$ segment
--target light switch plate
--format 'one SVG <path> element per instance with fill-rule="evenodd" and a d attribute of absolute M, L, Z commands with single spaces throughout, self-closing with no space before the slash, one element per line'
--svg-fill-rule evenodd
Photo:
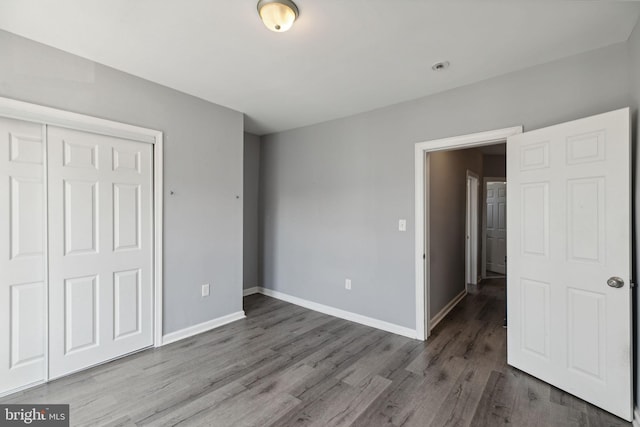
<path fill-rule="evenodd" d="M 405 219 L 400 219 L 398 223 L 398 230 L 403 232 L 406 231 L 407 227 L 407 220 Z"/>
<path fill-rule="evenodd" d="M 206 297 L 210 295 L 210 285 L 208 284 L 203 284 L 202 287 L 201 294 L 202 292 L 202 297 Z"/>

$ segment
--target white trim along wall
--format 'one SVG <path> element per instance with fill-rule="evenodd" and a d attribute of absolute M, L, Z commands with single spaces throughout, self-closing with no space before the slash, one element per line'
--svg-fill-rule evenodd
<path fill-rule="evenodd" d="M 162 294 L 163 284 L 162 280 L 163 276 L 162 264 L 163 254 L 163 133 L 159 131 L 52 108 L 6 98 L 0 97 L 0 116 L 47 125 L 51 125 L 128 139 L 135 141 L 153 144 L 154 168 L 153 174 L 154 198 L 154 222 L 153 226 L 154 248 L 154 275 L 153 279 L 154 287 L 154 347 L 162 346 L 162 314 L 163 298 Z M 48 269 L 47 260 L 44 265 Z M 44 303 L 48 307 L 48 300 Z M 48 289 L 48 279 L 46 285 Z"/>
<path fill-rule="evenodd" d="M 455 297 L 446 305 L 437 314 L 433 316 L 430 321 L 430 330 L 433 330 L 447 315 L 467 294 L 467 290 L 466 288 L 462 291 Z"/>
<path fill-rule="evenodd" d="M 246 317 L 244 311 L 239 311 L 225 316 L 220 317 L 198 324 L 164 335 L 162 341 L 162 345 L 166 345 L 208 331 L 245 318 Z"/>
<path fill-rule="evenodd" d="M 315 311 L 343 319 L 382 330 L 414 339 L 416 339 L 416 335 L 415 330 L 395 324 L 337 308 L 314 302 L 297 297 L 278 291 L 262 287 L 244 288 L 243 295 L 246 296 L 258 293 L 293 304 Z"/>
<path fill-rule="evenodd" d="M 424 341 L 429 335 L 431 328 L 431 319 L 429 311 L 429 231 L 428 226 L 429 222 L 428 209 L 429 205 L 428 176 L 428 153 L 430 152 L 477 147 L 505 142 L 509 136 L 520 134 L 523 130 L 522 126 L 507 128 L 422 142 L 415 143 L 415 276 L 416 298 L 416 338 Z"/>

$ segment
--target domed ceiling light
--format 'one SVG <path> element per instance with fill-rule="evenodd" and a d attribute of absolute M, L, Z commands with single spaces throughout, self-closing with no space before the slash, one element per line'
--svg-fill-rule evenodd
<path fill-rule="evenodd" d="M 272 31 L 277 32 L 284 32 L 290 29 L 297 18 L 299 14 L 297 6 L 290 0 L 259 0 L 257 6 L 258 12 L 265 26 Z"/>

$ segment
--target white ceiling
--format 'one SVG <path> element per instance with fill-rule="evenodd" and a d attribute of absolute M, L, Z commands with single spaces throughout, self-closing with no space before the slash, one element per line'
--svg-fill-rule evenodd
<path fill-rule="evenodd" d="M 333 119 L 420 97 L 549 61 L 627 40 L 639 16 L 640 4 L 636 2 L 611 2 L 577 1 L 565 2 L 529 1 L 297 0 L 301 16 L 290 32 L 282 33 L 269 32 L 258 19 L 255 0 L 1 0 L 0 5 L 0 28 L 245 113 L 245 129 L 256 134 L 275 132 Z M 451 61 L 451 67 L 446 72 L 432 73 L 431 64 L 442 60 Z"/>

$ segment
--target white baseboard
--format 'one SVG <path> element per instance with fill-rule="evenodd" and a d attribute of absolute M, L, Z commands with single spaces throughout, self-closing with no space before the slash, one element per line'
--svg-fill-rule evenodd
<path fill-rule="evenodd" d="M 640 427 L 640 408 L 636 407 L 634 407 L 633 415 L 634 415 L 632 423 L 633 427 Z"/>
<path fill-rule="evenodd" d="M 38 380 L 38 381 L 22 386 L 18 387 L 14 389 L 6 390 L 2 392 L 0 392 L 0 398 L 29 389 L 46 383 L 49 381 L 43 380 Z"/>
<path fill-rule="evenodd" d="M 431 331 L 440 321 L 444 319 L 449 312 L 464 298 L 467 294 L 466 288 L 455 297 L 439 312 L 431 319 L 430 324 Z"/>
<path fill-rule="evenodd" d="M 216 328 L 241 319 L 246 318 L 244 311 L 240 311 L 214 319 L 164 335 L 162 341 L 162 345 L 169 344 Z"/>
<path fill-rule="evenodd" d="M 417 339 L 416 331 L 412 329 L 354 313 L 329 306 L 306 300 L 277 291 L 261 287 L 258 288 L 259 293 L 287 302 L 319 312 L 350 321 L 379 329 L 399 335 L 414 339 Z"/>
<path fill-rule="evenodd" d="M 259 289 L 260 288 L 256 286 L 254 287 L 243 289 L 243 296 L 254 295 L 252 294 L 260 293 Z"/>

